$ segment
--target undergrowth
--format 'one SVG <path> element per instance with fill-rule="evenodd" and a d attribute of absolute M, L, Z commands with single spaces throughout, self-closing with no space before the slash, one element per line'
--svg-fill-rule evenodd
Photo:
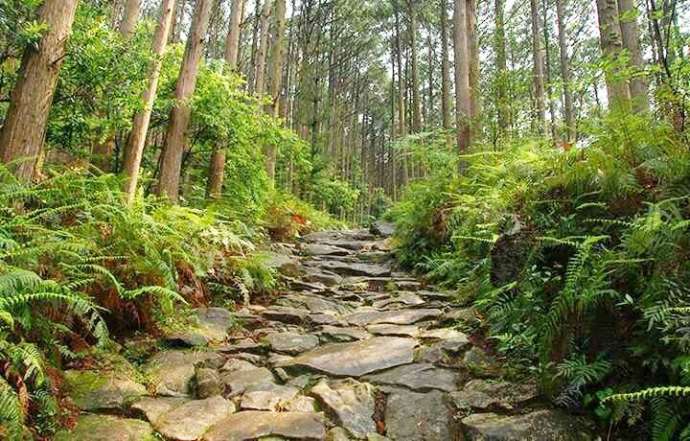
<path fill-rule="evenodd" d="M 466 170 L 460 178 L 454 173 L 457 163 L 441 138 L 434 143 L 435 155 L 446 154 L 446 167 L 436 167 L 430 177 L 413 183 L 391 213 L 397 223 L 401 262 L 417 268 L 432 280 L 456 289 L 461 301 L 474 304 L 484 317 L 487 333 L 501 353 L 525 367 L 536 366 L 545 392 L 558 405 L 598 415 L 603 426 L 625 438 L 631 425 L 653 440 L 690 439 L 690 268 L 688 264 L 690 215 L 690 155 L 685 144 L 670 127 L 644 116 L 612 115 L 587 128 L 589 134 L 586 144 L 565 152 L 538 140 L 519 140 L 499 151 L 479 149 L 461 158 Z"/>

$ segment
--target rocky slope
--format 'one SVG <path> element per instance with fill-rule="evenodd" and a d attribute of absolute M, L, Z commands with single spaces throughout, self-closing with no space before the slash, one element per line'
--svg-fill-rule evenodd
<path fill-rule="evenodd" d="M 387 241 L 366 231 L 322 232 L 307 236 L 298 247 L 281 246 L 270 262 L 281 272 L 287 289 L 268 306 L 248 305 L 235 314 L 220 307 L 196 310 L 198 326 L 165 337 L 169 349 L 154 354 L 137 370 L 130 366 L 104 371 L 70 371 L 65 378 L 73 400 L 82 412 L 73 431 L 59 434 L 57 440 L 105 441 L 172 440 L 234 441 L 245 440 L 354 440 L 441 441 L 452 440 L 515 441 L 522 440 L 586 441 L 594 439 L 586 422 L 558 411 L 541 401 L 534 383 L 514 384 L 500 380 L 501 366 L 453 326 L 476 320 L 472 310 L 455 307 L 448 294 L 426 287 L 409 275 L 394 270 Z M 232 320 L 239 320 L 243 326 L 231 328 Z"/>

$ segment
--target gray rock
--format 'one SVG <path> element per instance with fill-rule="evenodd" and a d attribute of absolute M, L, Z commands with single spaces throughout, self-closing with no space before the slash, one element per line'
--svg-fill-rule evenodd
<path fill-rule="evenodd" d="M 342 322 L 334 315 L 330 314 L 310 314 L 307 319 L 310 324 L 317 325 L 337 325 Z"/>
<path fill-rule="evenodd" d="M 419 327 L 415 325 L 403 325 L 381 324 L 377 324 L 375 325 L 370 325 L 366 327 L 367 331 L 371 333 L 376 335 L 391 336 L 397 336 L 416 337 L 419 335 L 420 331 Z"/>
<path fill-rule="evenodd" d="M 140 420 L 121 418 L 106 415 L 84 414 L 78 418 L 76 425 L 72 431 L 61 431 L 55 435 L 55 441 L 155 441 L 154 433 L 150 424 Z"/>
<path fill-rule="evenodd" d="M 233 403 L 219 396 L 202 400 L 190 401 L 164 414 L 152 423 L 155 429 L 167 438 L 182 441 L 193 441 L 198 439 L 212 426 L 231 415 L 235 411 L 235 407 Z"/>
<path fill-rule="evenodd" d="M 244 371 L 258 368 L 256 366 L 248 361 L 242 359 L 234 358 L 229 358 L 226 363 L 222 366 L 221 371 L 227 372 Z"/>
<path fill-rule="evenodd" d="M 224 386 L 217 371 L 209 368 L 197 368 L 195 376 L 196 394 L 198 398 L 203 399 L 222 394 L 224 390 Z"/>
<path fill-rule="evenodd" d="M 301 366 L 313 369 L 336 376 L 349 376 L 356 377 L 399 365 L 410 363 L 413 359 L 413 350 L 417 343 L 414 339 L 391 337 L 378 337 L 351 343 L 337 343 L 321 347 L 301 355 L 289 362 L 284 366 Z"/>
<path fill-rule="evenodd" d="M 335 416 L 338 423 L 348 430 L 355 438 L 364 438 L 368 433 L 376 432 L 376 425 L 373 419 L 375 408 L 374 389 L 371 385 L 350 379 L 330 382 L 323 379 L 310 390 Z"/>
<path fill-rule="evenodd" d="M 408 306 L 418 306 L 427 303 L 423 299 L 414 293 L 404 291 L 406 292 L 400 292 L 396 295 L 387 298 L 373 303 L 373 306 L 378 309 L 384 308 L 388 307 L 392 305 L 400 304 Z"/>
<path fill-rule="evenodd" d="M 464 365 L 474 376 L 484 378 L 498 377 L 501 371 L 500 367 L 494 357 L 493 357 L 477 347 L 474 347 L 466 352 L 463 361 Z"/>
<path fill-rule="evenodd" d="M 203 347 L 208 345 L 209 341 L 202 333 L 192 330 L 175 332 L 165 336 L 164 340 L 168 345 L 176 347 L 186 347 L 190 348 L 197 347 Z"/>
<path fill-rule="evenodd" d="M 346 256 L 352 254 L 351 250 L 346 249 L 335 246 L 313 243 L 308 243 L 303 246 L 302 251 L 304 255 L 311 256 Z"/>
<path fill-rule="evenodd" d="M 144 415 L 148 421 L 153 422 L 159 419 L 161 416 L 174 409 L 190 401 L 186 398 L 166 397 L 145 397 L 133 404 L 130 408 Z"/>
<path fill-rule="evenodd" d="M 340 427 L 335 427 L 328 431 L 326 438 L 326 441 L 350 441 L 351 439 L 348 434 L 348 433 L 344 428 Z"/>
<path fill-rule="evenodd" d="M 203 437 L 203 441 L 245 441 L 270 436 L 278 436 L 303 440 L 323 440 L 326 435 L 325 425 L 320 415 L 315 413 L 293 412 L 277 412 L 243 411 L 230 416 L 210 429 Z"/>
<path fill-rule="evenodd" d="M 192 392 L 190 388 L 190 382 L 193 378 L 195 374 L 195 364 L 221 358 L 219 354 L 211 352 L 193 351 L 179 351 L 167 351 L 156 354 L 144 365 L 143 371 L 149 378 L 153 384 L 157 395 L 168 396 L 187 396 Z"/>
<path fill-rule="evenodd" d="M 292 324 L 301 324 L 310 313 L 310 311 L 303 309 L 275 306 L 273 306 L 262 312 L 262 316 L 267 319 Z"/>
<path fill-rule="evenodd" d="M 284 409 L 285 411 L 294 412 L 312 412 L 316 411 L 317 407 L 316 400 L 311 397 L 308 397 L 300 395 L 289 401 L 285 404 Z"/>
<path fill-rule="evenodd" d="M 353 327 L 346 327 L 324 326 L 320 328 L 319 334 L 326 340 L 341 342 L 346 342 L 366 339 L 371 338 L 371 335 L 367 332 L 359 328 Z"/>
<path fill-rule="evenodd" d="M 275 383 L 275 379 L 271 371 L 265 368 L 257 368 L 255 369 L 231 372 L 222 373 L 222 379 L 225 384 L 230 390 L 230 396 L 235 396 L 244 393 L 249 387 L 253 386 L 271 384 Z"/>
<path fill-rule="evenodd" d="M 389 324 L 410 325 L 425 320 L 433 319 L 439 317 L 443 311 L 436 309 L 400 309 L 402 310 L 382 311 L 371 310 L 367 311 L 355 312 L 343 318 L 351 324 L 361 326 L 375 324 Z"/>
<path fill-rule="evenodd" d="M 199 308 L 194 311 L 198 322 L 198 329 L 193 330 L 199 333 L 209 342 L 222 342 L 227 336 L 227 334 L 232 325 L 232 314 L 227 309 L 211 307 L 212 308 Z"/>
<path fill-rule="evenodd" d="M 395 225 L 392 223 L 378 220 L 373 223 L 372 224 L 369 230 L 373 235 L 384 237 L 388 237 L 392 236 L 395 232 Z"/>
<path fill-rule="evenodd" d="M 455 439 L 457 433 L 451 408 L 443 393 L 439 391 L 435 391 L 427 393 L 421 393 L 402 391 L 397 391 L 388 396 L 385 417 L 388 437 L 395 441 L 446 441 Z"/>
<path fill-rule="evenodd" d="M 81 409 L 86 411 L 109 410 L 120 410 L 133 401 L 147 394 L 146 387 L 127 378 L 121 373 L 97 371 L 84 371 L 70 370 L 65 372 L 65 384 L 68 394 L 74 403 Z"/>
<path fill-rule="evenodd" d="M 291 386 L 286 386 L 271 384 L 264 384 L 250 387 L 243 395 L 240 406 L 244 410 L 258 410 L 277 411 L 281 410 L 287 406 L 289 402 L 295 398 L 300 390 Z"/>
<path fill-rule="evenodd" d="M 437 329 L 433 329 L 424 331 L 420 334 L 420 338 L 432 340 L 457 341 L 463 340 L 469 343 L 467 335 L 459 331 L 449 328 L 441 328 Z"/>
<path fill-rule="evenodd" d="M 274 351 L 286 353 L 295 355 L 312 349 L 318 346 L 319 342 L 318 338 L 313 335 L 300 334 L 292 332 L 283 332 L 266 335 L 265 339 Z"/>
<path fill-rule="evenodd" d="M 594 439 L 591 431 L 585 421 L 580 418 L 568 415 L 559 411 L 549 410 L 540 410 L 525 415 L 509 416 L 487 413 L 470 415 L 462 420 L 462 425 L 469 441 L 590 441 Z"/>
<path fill-rule="evenodd" d="M 299 260 L 293 256 L 274 252 L 265 253 L 265 258 L 264 262 L 265 266 L 287 276 L 298 276 L 301 272 L 301 268 Z"/>
<path fill-rule="evenodd" d="M 478 410 L 492 410 L 511 411 L 517 406 L 536 399 L 539 395 L 537 387 L 535 383 L 531 382 L 519 384 L 502 381 L 493 381 L 477 379 L 468 382 L 461 391 L 451 392 L 451 397 L 457 407 L 461 409 Z"/>
<path fill-rule="evenodd" d="M 460 379 L 458 374 L 452 370 L 446 369 L 438 368 L 430 364 L 422 363 L 399 366 L 386 371 L 364 377 L 368 381 L 377 384 L 403 387 L 422 392 L 435 389 L 450 392 L 457 390 L 457 385 Z"/>
<path fill-rule="evenodd" d="M 331 271 L 341 275 L 348 276 L 382 277 L 390 275 L 391 271 L 390 267 L 379 264 L 365 263 L 344 262 L 332 260 L 333 261 L 325 261 L 320 264 L 321 268 Z"/>

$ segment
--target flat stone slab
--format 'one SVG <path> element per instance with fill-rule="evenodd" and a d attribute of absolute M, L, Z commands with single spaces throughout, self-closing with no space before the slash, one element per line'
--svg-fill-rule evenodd
<path fill-rule="evenodd" d="M 416 337 L 420 334 L 420 330 L 418 326 L 414 325 L 404 325 L 382 324 L 377 324 L 373 325 L 366 326 L 367 331 L 374 335 L 391 336 L 395 336 Z"/>
<path fill-rule="evenodd" d="M 320 262 L 319 267 L 336 273 L 340 275 L 349 276 L 382 277 L 389 276 L 391 272 L 390 267 L 378 264 L 368 263 L 345 262 L 332 260 L 333 261 L 328 261 Z"/>
<path fill-rule="evenodd" d="M 427 330 L 421 333 L 419 337 L 423 339 L 448 341 L 451 340 L 461 340 L 463 339 L 469 343 L 469 339 L 465 333 L 449 328 L 441 328 L 437 329 L 433 329 Z"/>
<path fill-rule="evenodd" d="M 152 356 L 143 368 L 144 373 L 149 377 L 154 386 L 157 395 L 168 396 L 186 396 L 191 393 L 190 382 L 195 374 L 195 364 L 212 360 L 218 360 L 222 357 L 218 353 L 197 351 L 179 351 L 175 350 L 161 352 Z"/>
<path fill-rule="evenodd" d="M 432 364 L 422 363 L 399 366 L 386 371 L 364 377 L 366 380 L 376 384 L 404 387 L 417 391 L 439 390 L 447 392 L 456 391 L 460 378 L 458 374 L 452 370 L 435 367 Z"/>
<path fill-rule="evenodd" d="M 417 344 L 416 340 L 407 338 L 387 337 L 377 337 L 369 339 L 350 343 L 336 343 L 324 346 L 298 356 L 282 366 L 301 366 L 309 368 L 335 376 L 344 376 L 357 377 L 403 364 L 412 362 L 414 349 Z"/>
<path fill-rule="evenodd" d="M 357 438 L 365 438 L 367 434 L 376 432 L 376 425 L 373 418 L 375 410 L 374 388 L 368 384 L 349 379 L 338 381 L 328 381 L 323 379 L 311 389 L 311 393 L 317 397 L 335 416 L 338 424 L 342 426 Z"/>
<path fill-rule="evenodd" d="M 219 396 L 202 400 L 190 401 L 165 413 L 152 423 L 155 429 L 167 438 L 182 441 L 194 441 L 200 438 L 209 428 L 230 415 L 235 412 L 235 407 L 233 403 Z"/>
<path fill-rule="evenodd" d="M 387 432 L 387 436 L 393 440 L 400 441 L 446 441 L 456 439 L 457 432 L 451 407 L 443 393 L 439 391 L 434 391 L 426 393 L 420 393 L 404 391 L 397 391 L 388 396 L 385 417 Z M 542 441 L 550 438 L 541 438 Z"/>
<path fill-rule="evenodd" d="M 223 308 L 212 307 L 208 308 L 199 308 L 194 311 L 198 322 L 198 333 L 199 333 L 210 342 L 221 342 L 227 337 L 227 333 L 232 325 L 232 315 L 229 310 Z"/>
<path fill-rule="evenodd" d="M 203 437 L 203 441 L 243 441 L 272 436 L 303 440 L 323 440 L 326 435 L 326 429 L 322 418 L 319 414 L 306 412 L 277 412 L 243 411 L 230 416 L 210 429 Z"/>
<path fill-rule="evenodd" d="M 443 311 L 436 309 L 406 309 L 387 311 L 372 310 L 368 311 L 355 312 L 344 317 L 347 322 L 354 325 L 362 326 L 374 324 L 387 324 L 410 325 L 425 320 L 433 319 L 439 317 Z"/>
<path fill-rule="evenodd" d="M 378 309 L 380 309 L 400 304 L 408 306 L 417 306 L 422 305 L 427 302 L 413 292 L 401 292 L 397 294 L 399 295 L 391 296 L 373 303 L 373 306 Z"/>
<path fill-rule="evenodd" d="M 310 256 L 346 256 L 352 254 L 352 251 L 347 249 L 335 246 L 315 243 L 307 243 L 302 248 L 302 254 Z"/>
<path fill-rule="evenodd" d="M 245 392 L 242 398 L 240 406 L 243 410 L 258 410 L 277 411 L 281 410 L 288 405 L 288 403 L 296 397 L 300 390 L 295 387 L 270 384 L 272 385 L 260 385 Z"/>
<path fill-rule="evenodd" d="M 363 340 L 373 337 L 368 332 L 356 327 L 348 327 L 328 326 L 329 325 L 320 327 L 319 334 L 329 340 L 341 342 L 346 342 L 359 340 Z"/>
<path fill-rule="evenodd" d="M 535 383 L 531 382 L 519 384 L 503 381 L 496 381 L 476 379 L 468 382 L 461 391 L 451 392 L 451 397 L 458 409 L 479 410 L 485 411 L 490 410 L 512 411 L 517 406 L 536 399 L 539 395 L 537 387 Z"/>
<path fill-rule="evenodd" d="M 133 419 L 120 418 L 106 415 L 84 414 L 78 418 L 76 425 L 72 431 L 61 431 L 55 436 L 55 441 L 155 441 L 154 433 L 150 424 L 144 421 Z"/>
<path fill-rule="evenodd" d="M 84 371 L 70 370 L 65 372 L 65 383 L 68 394 L 74 403 L 81 409 L 87 411 L 110 410 L 120 410 L 133 401 L 147 394 L 146 388 L 142 385 L 133 381 L 122 374 L 104 371 Z"/>
<path fill-rule="evenodd" d="M 134 403 L 130 408 L 139 412 L 145 416 L 148 421 L 153 422 L 159 419 L 163 415 L 172 410 L 190 401 L 190 399 L 174 397 L 146 397 Z"/>
<path fill-rule="evenodd" d="M 585 420 L 559 411 L 549 410 L 540 410 L 525 415 L 507 416 L 490 413 L 483 413 L 470 415 L 462 420 L 462 425 L 469 441 L 540 441 L 544 440 L 555 441 L 592 441 L 594 437 Z"/>
<path fill-rule="evenodd" d="M 262 316 L 267 319 L 292 324 L 301 324 L 310 313 L 310 310 L 289 307 L 273 306 L 262 312 Z"/>
<path fill-rule="evenodd" d="M 313 349 L 318 346 L 319 342 L 318 338 L 314 335 L 302 334 L 291 332 L 282 332 L 267 335 L 265 339 L 273 351 L 295 355 Z"/>
<path fill-rule="evenodd" d="M 230 395 L 235 396 L 243 393 L 249 388 L 253 386 L 271 384 L 275 383 L 275 378 L 272 372 L 265 368 L 256 368 L 254 369 L 222 373 L 222 379 L 225 385 L 230 388 Z"/>

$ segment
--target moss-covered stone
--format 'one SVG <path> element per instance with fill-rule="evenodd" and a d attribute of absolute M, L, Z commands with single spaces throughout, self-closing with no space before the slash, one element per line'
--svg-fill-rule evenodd
<path fill-rule="evenodd" d="M 70 431 L 65 430 L 58 433 L 55 438 L 55 441 L 156 441 L 153 429 L 148 423 L 140 420 L 121 418 L 105 415 L 101 415 L 86 414 L 80 416 L 74 429 Z"/>

